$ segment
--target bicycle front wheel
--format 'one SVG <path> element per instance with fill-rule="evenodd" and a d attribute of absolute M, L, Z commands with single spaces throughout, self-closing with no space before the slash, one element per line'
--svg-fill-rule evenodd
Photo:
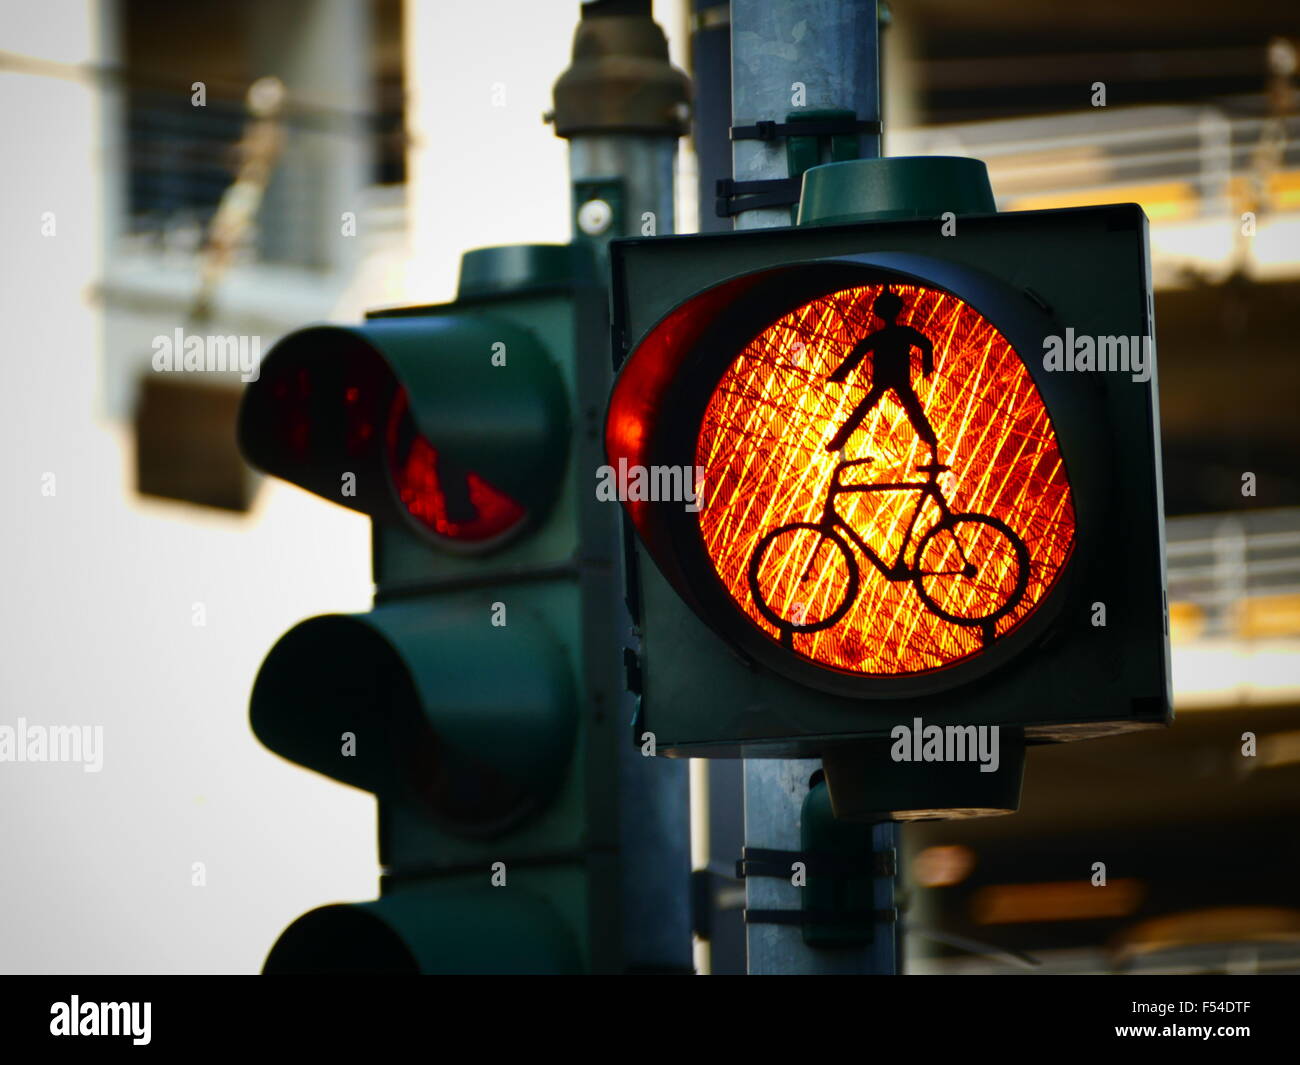
<path fill-rule="evenodd" d="M 752 598 L 760 614 L 784 633 L 813 633 L 830 627 L 841 621 L 858 596 L 860 580 L 858 566 L 848 545 L 833 528 L 810 523 L 792 523 L 770 530 L 756 545 L 748 569 L 748 582 Z"/>
<path fill-rule="evenodd" d="M 1000 520 L 986 515 L 968 513 L 951 515 L 930 529 L 918 544 L 912 580 L 919 596 L 932 613 L 954 624 L 989 627 L 1016 607 L 1026 591 L 1029 571 L 1028 548 L 1011 528 Z"/>

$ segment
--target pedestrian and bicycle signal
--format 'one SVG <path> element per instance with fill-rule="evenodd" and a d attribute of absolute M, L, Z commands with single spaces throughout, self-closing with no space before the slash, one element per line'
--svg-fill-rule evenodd
<path fill-rule="evenodd" d="M 1023 362 L 994 326 L 961 299 L 933 287 L 877 283 L 821 295 L 788 313 L 758 334 L 724 372 L 706 406 L 697 444 L 697 464 L 705 470 L 700 530 L 714 570 L 737 604 L 782 646 L 819 665 L 869 675 L 911 674 L 939 669 L 981 652 L 1031 614 L 1054 584 L 1071 552 L 1074 527 L 1068 479 L 1048 412 Z M 913 375 L 913 352 L 919 353 L 919 373 Z"/>
<path fill-rule="evenodd" d="M 693 468 L 697 484 L 694 505 L 629 496 L 624 508 L 635 533 L 627 557 L 630 599 L 642 638 L 634 652 L 644 728 L 668 754 L 815 756 L 847 741 L 884 739 L 898 722 L 1000 725 L 1032 741 L 1078 738 L 1165 723 L 1169 705 L 1155 377 L 1125 371 L 1059 372 L 1044 356 L 1064 337 L 1088 337 L 1150 354 L 1153 329 L 1145 218 L 1133 204 L 1109 207 L 962 217 L 952 237 L 938 218 L 908 218 L 614 243 L 614 355 L 620 368 L 606 416 L 606 455 L 617 469 Z"/>

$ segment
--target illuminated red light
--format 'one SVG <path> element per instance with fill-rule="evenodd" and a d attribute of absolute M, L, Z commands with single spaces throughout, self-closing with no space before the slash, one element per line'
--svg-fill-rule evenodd
<path fill-rule="evenodd" d="M 427 439 L 417 433 L 409 414 L 409 401 L 405 391 L 401 390 L 395 395 L 388 431 L 390 473 L 395 491 L 408 514 L 431 532 L 450 540 L 472 543 L 494 540 L 518 525 L 526 516 L 525 508 L 474 472 L 458 470 L 445 461 Z"/>
<path fill-rule="evenodd" d="M 705 550 L 727 593 L 756 626 L 796 655 L 826 667 L 866 675 L 906 675 L 940 669 L 979 653 L 1033 613 L 1054 585 L 1073 549 L 1075 522 L 1070 487 L 1049 414 L 1025 365 L 1003 335 L 975 309 L 949 292 L 915 284 L 873 284 L 822 295 L 778 319 L 743 347 L 719 380 L 703 414 L 694 459 L 705 471 L 698 522 Z"/>
<path fill-rule="evenodd" d="M 612 391 L 606 428 L 606 451 L 612 463 L 625 462 L 627 467 L 648 467 L 653 463 L 649 453 L 656 420 L 666 405 L 666 397 L 685 359 L 703 332 L 730 303 L 739 298 L 757 283 L 757 276 L 738 278 L 710 290 L 677 308 L 658 324 L 620 374 Z M 653 526 L 647 522 L 649 504 L 640 500 L 628 500 L 625 505 L 640 533 L 652 544 L 658 539 Z"/>

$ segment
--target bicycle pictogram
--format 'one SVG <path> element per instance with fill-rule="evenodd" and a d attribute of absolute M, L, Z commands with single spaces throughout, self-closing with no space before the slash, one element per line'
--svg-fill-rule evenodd
<path fill-rule="evenodd" d="M 835 626 L 846 616 L 861 592 L 861 570 L 851 544 L 890 582 L 911 582 L 925 607 L 938 617 L 959 626 L 979 627 L 985 645 L 995 640 L 995 623 L 1017 607 L 1027 588 L 1030 558 L 1025 543 L 1003 520 L 980 513 L 953 513 L 937 478 L 950 467 L 935 463 L 917 466 L 927 480 L 845 484 L 844 471 L 873 463 L 870 457 L 844 461 L 836 465 L 819 522 L 790 522 L 770 530 L 758 542 L 750 558 L 748 577 L 750 592 L 761 615 L 778 629 L 783 644 L 791 647 L 794 634 L 812 633 Z M 895 558 L 891 562 L 874 550 L 836 510 L 836 501 L 847 494 L 915 491 L 918 497 Z M 941 517 L 917 540 L 915 552 L 907 557 L 926 501 L 933 502 Z"/>

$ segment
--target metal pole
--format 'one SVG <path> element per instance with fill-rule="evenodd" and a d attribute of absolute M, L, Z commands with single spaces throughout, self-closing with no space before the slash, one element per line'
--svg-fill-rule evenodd
<path fill-rule="evenodd" d="M 880 121 L 877 12 L 875 0 L 732 0 L 732 124 L 747 124 L 762 120 L 784 122 L 788 115 L 801 110 L 849 109 L 860 119 Z M 742 140 L 733 144 L 733 172 L 737 182 L 788 177 L 783 137 L 768 141 Z M 748 211 L 736 217 L 735 228 L 744 229 L 789 225 L 789 211 L 782 207 Z M 859 158 L 874 158 L 880 155 L 880 135 L 863 134 L 859 142 Z"/>
<path fill-rule="evenodd" d="M 735 975 L 745 973 L 745 930 L 738 896 L 744 893 L 740 882 L 734 879 L 735 860 L 743 845 L 743 765 L 736 759 L 706 759 L 692 769 L 706 812 L 696 845 L 700 855 L 696 874 L 708 887 L 701 900 L 707 905 L 707 940 L 701 948 L 708 958 L 704 970 L 713 975 Z M 727 132 L 731 122 L 730 10 L 728 0 L 692 0 L 690 71 L 694 92 L 693 137 L 698 175 L 698 231 L 702 233 L 728 231 L 732 222 L 714 212 L 717 181 L 731 177 L 731 143 Z"/>
<path fill-rule="evenodd" d="M 877 6 L 874 0 L 732 0 L 732 125 L 752 125 L 762 120 L 783 123 L 798 110 L 847 109 L 863 120 L 880 121 Z M 747 928 L 748 970 L 751 974 L 895 973 L 897 969 L 895 926 L 881 921 L 869 948 L 814 949 L 807 946 L 798 925 L 752 924 Z M 747 759 L 744 764 L 746 846 L 789 851 L 801 850 L 800 813 L 819 760 Z M 737 141 L 733 145 L 733 172 L 737 182 L 788 178 L 784 138 Z M 800 910 L 800 887 L 778 878 L 747 878 L 746 905 L 749 910 Z M 790 225 L 788 207 L 747 210 L 736 217 L 735 228 L 747 229 Z M 879 910 L 893 907 L 893 879 L 881 877 L 875 881 L 875 905 Z M 873 847 L 897 846 L 897 825 L 884 824 L 873 829 Z M 870 158 L 880 155 L 879 134 L 860 135 L 859 157 Z"/>
<path fill-rule="evenodd" d="M 728 0 L 692 0 L 691 76 L 694 88 L 693 135 L 698 175 L 698 231 L 702 233 L 724 231 L 731 228 L 730 220 L 718 216 L 714 209 L 715 192 L 718 179 L 731 178 L 731 143 L 727 132 L 731 121 L 731 94 L 730 9 Z M 729 760 L 711 760 L 711 764 L 721 764 Z"/>
<path fill-rule="evenodd" d="M 674 232 L 674 169 L 678 140 L 689 128 L 689 79 L 670 64 L 664 34 L 652 18 L 650 0 L 591 0 L 583 5 L 571 64 L 555 84 L 552 118 L 557 135 L 569 141 L 570 176 L 575 196 L 573 221 L 575 239 L 592 241 L 601 251 L 613 237 L 652 236 Z"/>
<path fill-rule="evenodd" d="M 650 0 L 594 0 L 583 5 L 571 64 L 555 84 L 553 120 L 557 135 L 568 140 L 574 240 L 591 244 L 601 260 L 612 238 L 666 234 L 674 231 L 674 173 L 678 139 L 689 127 L 689 79 L 669 63 L 666 40 L 652 17 Z M 609 797 L 618 806 L 622 948 L 629 971 L 689 972 L 691 968 L 690 845 L 688 762 L 644 755 L 620 730 L 617 795 Z M 614 631 L 620 647 L 635 646 L 619 580 L 606 580 L 600 594 L 606 599 L 600 612 Z M 592 362 L 579 368 L 584 377 L 593 381 L 592 394 L 608 395 L 612 377 L 606 344 L 591 347 Z M 618 559 L 618 531 L 612 511 L 600 505 L 594 519 L 608 523 L 601 536 L 610 544 L 610 559 Z M 632 720 L 631 696 L 611 711 L 623 722 Z"/>

